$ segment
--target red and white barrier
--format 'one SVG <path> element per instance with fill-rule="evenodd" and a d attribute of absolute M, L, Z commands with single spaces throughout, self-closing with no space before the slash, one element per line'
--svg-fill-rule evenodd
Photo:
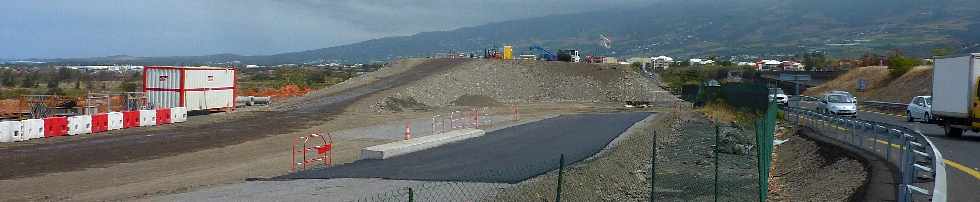
<path fill-rule="evenodd" d="M 123 128 L 129 128 L 138 127 L 140 126 L 140 122 L 141 116 L 139 111 L 124 111 L 126 112 L 122 112 L 123 116 Z"/>
<path fill-rule="evenodd" d="M 68 117 L 68 135 L 73 135 L 88 134 L 92 132 L 92 117 L 87 115 L 76 116 Z"/>
<path fill-rule="evenodd" d="M 108 114 L 104 113 L 100 113 L 98 114 L 92 115 L 91 128 L 91 133 L 99 133 L 103 132 L 108 131 Z"/>
<path fill-rule="evenodd" d="M 5 121 L 0 123 L 0 142 L 14 142 L 23 141 L 27 138 L 23 138 L 23 134 L 21 131 L 21 122 L 17 121 Z"/>
<path fill-rule="evenodd" d="M 119 112 L 109 112 L 108 115 L 108 130 L 118 130 L 124 128 L 124 120 L 123 113 Z"/>
<path fill-rule="evenodd" d="M 170 113 L 171 117 L 171 122 L 175 123 L 179 123 L 184 122 L 187 120 L 187 111 L 185 107 L 176 107 L 171 109 Z"/>
<path fill-rule="evenodd" d="M 44 132 L 45 138 L 51 137 L 64 136 L 68 134 L 68 122 L 67 118 L 63 117 L 50 117 L 44 119 Z"/>
<path fill-rule="evenodd" d="M 40 119 L 28 119 L 20 121 L 22 126 L 22 131 L 24 135 L 28 139 L 35 139 L 44 138 L 44 121 Z"/>
<path fill-rule="evenodd" d="M 142 127 L 149 126 L 153 126 L 157 124 L 156 118 L 156 110 L 139 110 L 139 126 Z"/>
<path fill-rule="evenodd" d="M 92 115 L 82 115 L 67 117 L 52 117 L 41 119 L 30 119 L 18 121 L 6 121 L 0 122 L 0 143 L 5 142 L 14 142 L 40 138 L 46 138 L 70 135 L 76 135 L 97 133 L 133 127 L 162 125 L 172 123 L 186 122 L 187 118 L 187 112 L 185 107 L 178 107 L 177 108 L 104 113 Z"/>

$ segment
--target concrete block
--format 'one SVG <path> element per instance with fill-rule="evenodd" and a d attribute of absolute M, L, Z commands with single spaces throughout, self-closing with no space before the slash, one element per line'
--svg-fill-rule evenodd
<path fill-rule="evenodd" d="M 461 129 L 439 134 L 421 137 L 385 144 L 373 146 L 362 149 L 361 154 L 361 159 L 385 159 L 414 152 L 420 151 L 440 146 L 447 144 L 485 135 L 485 131 L 477 129 Z"/>

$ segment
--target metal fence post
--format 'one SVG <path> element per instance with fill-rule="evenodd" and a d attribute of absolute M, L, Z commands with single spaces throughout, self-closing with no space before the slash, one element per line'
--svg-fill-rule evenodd
<path fill-rule="evenodd" d="M 410 186 L 408 189 L 408 201 L 410 202 L 414 202 L 414 192 L 412 188 Z"/>
<path fill-rule="evenodd" d="M 885 148 L 886 148 L 886 162 L 890 161 L 891 152 L 892 148 L 892 138 L 895 137 L 891 135 L 891 130 L 889 136 L 886 137 L 886 142 L 887 144 Z M 897 134 L 900 135 L 904 136 L 903 134 L 899 133 Z"/>
<path fill-rule="evenodd" d="M 560 202 L 561 201 L 562 183 L 562 176 L 564 165 L 564 154 L 561 154 L 559 161 L 559 166 L 557 182 L 556 195 L 555 200 L 556 202 Z"/>
<path fill-rule="evenodd" d="M 656 164 L 657 142 L 657 131 L 653 131 L 652 153 L 651 158 L 651 166 L 650 171 L 651 179 L 650 186 L 649 201 L 651 202 L 655 201 L 655 186 L 656 170 L 655 168 Z"/>
<path fill-rule="evenodd" d="M 719 195 L 718 184 L 719 177 L 718 175 L 719 167 L 718 163 L 719 161 L 718 150 L 720 146 L 719 143 L 719 138 L 720 128 L 717 117 L 715 120 L 715 133 L 714 162 L 714 201 L 717 202 L 718 200 L 718 193 Z"/>

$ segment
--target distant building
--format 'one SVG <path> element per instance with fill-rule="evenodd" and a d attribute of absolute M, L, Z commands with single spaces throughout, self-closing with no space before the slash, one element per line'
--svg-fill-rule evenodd
<path fill-rule="evenodd" d="M 689 64 L 692 66 L 701 66 L 710 65 L 715 63 L 715 61 L 709 59 L 705 59 L 693 58 L 694 59 L 689 59 Z"/>
<path fill-rule="evenodd" d="M 804 69 L 804 65 L 801 63 L 793 61 L 782 61 L 780 65 L 782 70 L 785 71 L 803 71 Z"/>
<path fill-rule="evenodd" d="M 737 66 L 748 66 L 757 67 L 756 63 L 752 62 L 739 62 L 738 61 Z"/>
<path fill-rule="evenodd" d="M 641 57 L 634 57 L 633 58 L 629 58 L 626 62 L 630 64 L 639 63 L 642 65 L 649 65 L 650 61 L 650 59 L 649 58 Z"/>
<path fill-rule="evenodd" d="M 660 55 L 662 56 L 652 57 L 651 56 L 650 61 L 651 65 L 654 70 L 664 70 L 669 68 L 670 64 L 674 62 L 674 59 L 670 57 Z"/>
<path fill-rule="evenodd" d="M 618 64 L 619 62 L 617 58 L 613 57 L 606 57 L 602 58 L 602 63 L 611 64 Z"/>
<path fill-rule="evenodd" d="M 756 61 L 756 66 L 757 70 L 762 71 L 778 71 L 782 68 L 779 67 L 782 65 L 782 62 L 777 60 L 761 60 L 757 62 Z"/>

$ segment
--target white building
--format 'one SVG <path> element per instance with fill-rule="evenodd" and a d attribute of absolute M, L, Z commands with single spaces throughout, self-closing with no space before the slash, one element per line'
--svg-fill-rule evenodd
<path fill-rule="evenodd" d="M 757 69 L 760 71 L 776 71 L 780 70 L 780 65 L 781 67 L 782 62 L 777 60 L 764 60 L 757 62 Z"/>
<path fill-rule="evenodd" d="M 705 59 L 693 58 L 694 59 L 689 59 L 689 64 L 692 66 L 701 66 L 710 65 L 715 63 L 715 61 L 709 59 Z"/>
<path fill-rule="evenodd" d="M 650 59 L 650 63 L 654 70 L 664 70 L 668 68 L 669 68 L 670 64 L 673 63 L 674 59 L 670 57 L 664 56 L 660 55 L 662 56 L 652 57 Z"/>

